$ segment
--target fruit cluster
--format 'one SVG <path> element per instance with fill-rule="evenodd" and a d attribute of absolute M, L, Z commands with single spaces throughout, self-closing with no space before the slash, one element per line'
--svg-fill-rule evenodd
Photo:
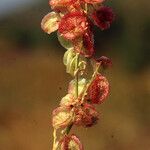
<path fill-rule="evenodd" d="M 100 57 L 99 59 L 95 59 L 94 56 L 95 49 L 94 48 L 94 43 L 93 26 L 95 25 L 102 30 L 108 29 L 113 21 L 115 16 L 111 8 L 103 5 L 105 0 L 50 0 L 49 3 L 53 11 L 44 17 L 41 23 L 41 27 L 46 33 L 50 34 L 55 31 L 57 32 L 58 39 L 60 43 L 67 51 L 65 52 L 63 61 L 66 68 L 66 72 L 73 76 L 74 78 L 69 84 L 68 91 L 67 95 L 62 98 L 59 106 L 53 111 L 52 116 L 52 124 L 54 128 L 54 137 L 53 150 L 83 150 L 83 147 L 79 139 L 73 134 L 70 135 L 69 133 L 73 125 L 77 126 L 90 127 L 97 123 L 99 116 L 97 110 L 96 112 L 95 104 L 100 104 L 105 101 L 109 93 L 109 83 L 106 78 L 100 73 L 100 69 L 109 67 L 112 64 L 110 59 L 104 56 Z M 88 77 L 87 65 L 89 65 L 88 61 L 91 61 L 93 72 L 91 77 Z M 57 131 L 60 131 L 59 138 L 57 135 Z"/>

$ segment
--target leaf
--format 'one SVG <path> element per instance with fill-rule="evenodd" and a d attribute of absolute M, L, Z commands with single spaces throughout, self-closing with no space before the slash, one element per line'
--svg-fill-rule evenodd
<path fill-rule="evenodd" d="M 66 39 L 62 36 L 61 35 L 58 31 L 57 33 L 58 39 L 61 45 L 66 49 L 74 48 L 73 47 L 73 45 L 71 41 Z"/>
<path fill-rule="evenodd" d="M 78 84 L 78 93 L 79 95 L 82 94 L 86 86 L 87 82 L 85 78 L 81 78 L 83 79 L 79 79 Z M 73 80 L 69 83 L 68 92 L 70 94 L 76 95 L 75 94 L 76 82 L 77 81 Z"/>
<path fill-rule="evenodd" d="M 66 72 L 72 74 L 70 75 L 74 76 L 76 69 L 76 63 L 77 57 L 76 56 L 71 59 L 68 59 L 68 64 L 66 66 Z"/>
<path fill-rule="evenodd" d="M 66 66 L 66 72 L 72 75 L 73 76 L 74 76 L 75 68 L 76 70 L 75 66 L 76 60 L 77 58 L 75 53 L 73 49 L 70 49 L 66 51 L 64 55 L 63 61 L 65 66 Z"/>
<path fill-rule="evenodd" d="M 41 26 L 41 27 L 46 33 L 50 34 L 58 29 L 59 24 L 60 20 L 60 18 L 59 14 L 55 12 L 52 12 L 48 14 L 42 19 Z"/>
<path fill-rule="evenodd" d="M 56 108 L 53 112 L 53 117 L 52 121 L 53 127 L 57 129 L 60 128 L 64 128 L 69 125 L 72 121 L 72 117 L 73 119 L 72 115 L 73 115 L 71 110 L 69 108 L 65 107 L 60 107 Z"/>
<path fill-rule="evenodd" d="M 70 107 L 70 106 L 75 104 L 76 102 L 76 101 L 73 95 L 72 94 L 68 94 L 62 98 L 60 104 L 60 106 L 64 107 L 67 106 L 65 107 Z"/>
<path fill-rule="evenodd" d="M 72 48 L 71 48 L 67 50 L 64 55 L 63 62 L 66 67 L 66 72 L 72 75 L 73 76 L 75 76 L 75 74 L 77 70 L 76 64 L 78 57 Z M 85 71 L 86 67 L 86 59 L 84 57 L 80 57 L 78 67 L 78 71 L 82 76 Z"/>

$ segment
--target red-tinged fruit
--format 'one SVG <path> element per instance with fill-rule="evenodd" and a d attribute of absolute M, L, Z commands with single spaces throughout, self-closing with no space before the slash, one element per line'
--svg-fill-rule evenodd
<path fill-rule="evenodd" d="M 64 10 L 69 6 L 72 6 L 75 2 L 77 0 L 50 0 L 49 3 L 52 9 L 57 10 L 61 10 L 59 11 Z"/>
<path fill-rule="evenodd" d="M 80 52 L 84 54 L 82 55 L 85 55 L 85 57 L 91 57 L 93 55 L 94 51 L 94 36 L 92 32 L 93 31 L 88 30 L 83 36 L 83 44 L 84 50 Z"/>
<path fill-rule="evenodd" d="M 79 107 L 75 109 L 75 115 L 76 113 L 74 124 L 78 126 L 89 127 L 90 127 L 96 124 L 99 118 L 98 112 L 96 111 L 94 106 L 90 104 L 84 103 L 86 104 L 83 104 Z"/>
<path fill-rule="evenodd" d="M 61 150 L 83 150 L 83 146 L 79 139 L 76 135 L 72 134 L 73 135 L 65 135 L 61 141 L 60 142 L 60 146 Z"/>
<path fill-rule="evenodd" d="M 106 77 L 103 76 L 99 74 L 97 74 L 95 78 L 89 87 L 87 93 L 87 99 L 93 104 L 98 104 L 104 102 L 104 101 L 107 97 L 109 93 L 109 84 L 106 78 Z"/>
<path fill-rule="evenodd" d="M 102 30 L 108 29 L 113 21 L 114 21 L 114 17 L 115 17 L 113 10 L 109 7 L 103 6 L 102 5 L 99 9 L 94 12 L 93 11 L 92 17 L 94 21 L 95 25 L 96 25 Z"/>
<path fill-rule="evenodd" d="M 112 66 L 112 62 L 111 59 L 105 56 L 101 56 L 100 58 L 96 59 L 97 64 L 98 63 L 101 63 L 101 66 L 105 69 Z"/>
<path fill-rule="evenodd" d="M 87 28 L 88 24 L 87 19 L 84 13 L 79 11 L 74 12 L 66 14 L 64 17 L 63 16 L 60 23 L 59 26 L 58 30 L 61 35 L 65 38 L 69 40 L 73 40 L 77 38 L 82 36 L 85 32 Z"/>
<path fill-rule="evenodd" d="M 87 30 L 82 36 L 82 38 L 74 40 L 73 43 L 74 48 L 76 52 L 80 53 L 82 55 L 87 58 L 92 57 L 94 53 L 94 37 L 92 31 L 91 32 L 88 28 Z"/>
<path fill-rule="evenodd" d="M 105 1 L 106 0 L 82 0 L 85 2 L 91 4 L 101 3 Z"/>
<path fill-rule="evenodd" d="M 49 3 L 50 6 L 52 6 L 50 7 L 56 11 L 60 12 L 64 12 L 63 13 L 70 11 L 69 12 L 77 10 L 81 10 L 81 9 L 80 5 L 79 0 L 50 0 Z"/>

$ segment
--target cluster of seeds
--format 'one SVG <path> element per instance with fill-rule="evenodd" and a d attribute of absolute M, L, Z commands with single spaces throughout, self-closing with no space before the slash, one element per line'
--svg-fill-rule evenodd
<path fill-rule="evenodd" d="M 104 56 L 100 57 L 99 59 L 95 59 L 94 56 L 95 49 L 94 46 L 94 41 L 93 26 L 95 25 L 102 30 L 108 29 L 113 21 L 115 16 L 111 8 L 104 5 L 105 0 L 50 0 L 49 3 L 53 11 L 46 15 L 43 19 L 41 23 L 41 27 L 46 33 L 50 34 L 55 31 L 57 32 L 58 39 L 60 43 L 66 50 L 63 61 L 66 68 L 66 72 L 75 78 L 69 83 L 67 95 L 62 98 L 58 107 L 53 111 L 52 116 L 52 124 L 54 128 L 54 137 L 53 150 L 83 150 L 83 147 L 78 137 L 73 134 L 69 134 L 71 129 L 73 125 L 78 126 L 86 127 L 90 127 L 97 123 L 99 116 L 95 106 L 96 104 L 100 104 L 105 101 L 109 93 L 109 83 L 107 79 L 100 72 L 101 68 L 105 69 L 111 66 L 112 64 L 110 59 Z M 93 70 L 92 74 L 89 78 L 87 68 L 88 62 L 91 62 Z M 57 135 L 57 131 L 59 131 L 59 138 Z"/>

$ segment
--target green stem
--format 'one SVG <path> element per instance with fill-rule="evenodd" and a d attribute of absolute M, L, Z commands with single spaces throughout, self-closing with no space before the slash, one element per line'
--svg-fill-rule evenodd
<path fill-rule="evenodd" d="M 85 7 L 85 11 L 87 15 L 88 12 L 88 4 L 86 2 Z"/>
<path fill-rule="evenodd" d="M 76 82 L 75 80 L 76 85 L 75 83 L 76 86 L 75 87 L 75 95 L 77 99 L 78 97 L 78 86 L 79 76 L 78 69 L 79 65 L 78 67 L 79 63 L 79 54 L 77 52 L 76 57 L 76 66 L 75 67 L 77 71 L 75 77 Z"/>
<path fill-rule="evenodd" d="M 69 133 L 73 125 L 73 123 L 69 125 L 66 130 L 66 134 L 70 134 Z"/>

